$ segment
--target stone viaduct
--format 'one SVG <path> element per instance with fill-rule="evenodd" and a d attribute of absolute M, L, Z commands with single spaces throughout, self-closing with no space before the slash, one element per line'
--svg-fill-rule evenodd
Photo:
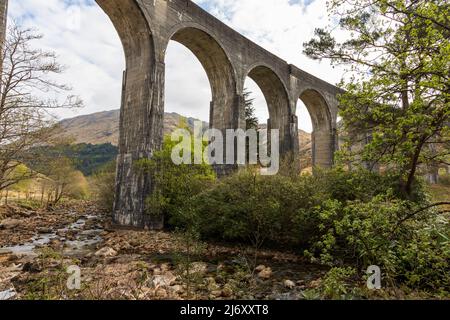
<path fill-rule="evenodd" d="M 124 72 L 120 124 L 120 134 L 114 217 L 116 223 L 127 226 L 154 228 L 160 227 L 160 221 L 145 214 L 145 198 L 153 189 L 151 178 L 136 171 L 133 166 L 133 161 L 145 157 L 151 157 L 153 152 L 161 147 L 163 134 L 165 63 L 165 52 L 170 40 L 176 41 L 187 47 L 200 61 L 206 72 L 211 86 L 210 125 L 219 130 L 245 128 L 243 88 L 247 75 L 258 84 L 265 97 L 269 110 L 269 128 L 280 130 L 280 153 L 298 152 L 298 120 L 296 116 L 296 107 L 298 99 L 302 100 L 308 108 L 313 124 L 313 163 L 317 166 L 328 167 L 332 165 L 334 152 L 337 146 L 336 128 L 338 103 L 336 97 L 340 89 L 307 73 L 272 54 L 232 29 L 189 0 L 95 0 L 110 18 L 122 41 L 127 66 Z"/>

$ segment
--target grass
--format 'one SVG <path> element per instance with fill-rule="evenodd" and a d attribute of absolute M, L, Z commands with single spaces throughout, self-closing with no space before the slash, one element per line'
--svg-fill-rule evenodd
<path fill-rule="evenodd" d="M 436 184 L 438 185 L 431 185 L 429 186 L 433 200 L 433 201 L 438 202 L 449 202 L 450 200 L 450 186 L 441 184 Z M 447 206 L 443 208 L 446 210 L 450 210 L 450 206 Z"/>

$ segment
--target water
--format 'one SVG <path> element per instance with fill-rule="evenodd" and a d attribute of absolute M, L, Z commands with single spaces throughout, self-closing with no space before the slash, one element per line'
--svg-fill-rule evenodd
<path fill-rule="evenodd" d="M 4 300 L 8 300 L 16 296 L 17 293 L 16 292 L 14 289 L 7 289 L 9 290 L 1 291 L 0 292 L 0 301 Z"/>
<path fill-rule="evenodd" d="M 47 234 L 39 234 L 33 237 L 30 241 L 20 245 L 12 246 L 8 246 L 1 249 L 9 250 L 13 254 L 25 256 L 36 256 L 36 249 L 48 245 L 53 240 L 60 240 L 64 245 L 63 253 L 69 256 L 86 253 L 90 250 L 89 249 L 102 241 L 100 234 L 104 231 L 101 229 L 83 230 L 88 220 L 98 219 L 98 217 L 94 215 L 88 215 L 84 218 L 80 219 L 64 228 Z M 64 236 L 60 236 L 57 234 L 63 234 L 66 232 L 73 232 L 76 231 L 75 240 L 67 240 Z"/>

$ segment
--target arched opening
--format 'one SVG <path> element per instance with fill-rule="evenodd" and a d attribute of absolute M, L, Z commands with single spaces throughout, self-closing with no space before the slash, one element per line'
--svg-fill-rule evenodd
<path fill-rule="evenodd" d="M 225 129 L 235 127 L 235 117 L 233 105 L 235 101 L 235 81 L 233 69 L 229 60 L 226 54 L 218 42 L 210 35 L 204 31 L 193 27 L 186 27 L 175 32 L 171 39 L 179 45 L 169 45 L 168 50 L 175 48 L 186 58 L 186 50 L 183 54 L 180 44 L 194 54 L 200 64 L 203 68 L 209 82 L 211 94 L 207 95 L 207 90 L 203 87 L 206 83 L 206 78 L 197 74 L 194 79 L 182 65 L 174 70 L 169 70 L 169 73 L 175 72 L 178 74 L 183 73 L 188 86 L 193 86 L 194 90 L 186 93 L 193 97 L 200 95 L 205 95 L 198 100 L 202 105 L 196 108 L 195 113 L 203 120 L 209 120 L 210 126 L 217 129 Z M 168 93 L 176 94 L 178 89 L 171 87 L 173 85 L 167 82 L 166 85 L 169 89 Z M 209 109 L 204 106 L 206 99 L 210 99 Z M 167 53 L 166 58 L 171 58 L 171 54 Z M 171 74 L 166 80 L 171 81 Z M 205 117 L 208 110 L 209 117 Z"/>
<path fill-rule="evenodd" d="M 326 102 L 322 95 L 314 89 L 306 89 L 300 96 L 301 104 L 299 101 L 300 108 L 297 112 L 299 119 L 299 129 L 300 127 L 300 123 L 305 120 L 300 118 L 305 118 L 304 112 L 301 107 L 303 103 L 307 110 L 311 120 L 312 129 L 311 136 L 311 147 L 312 168 L 319 167 L 328 168 L 332 166 L 333 158 L 333 141 L 331 119 L 330 111 Z"/>
<path fill-rule="evenodd" d="M 165 62 L 166 69 L 165 76 L 165 134 L 169 134 L 174 127 L 178 125 L 181 120 L 179 116 L 188 119 L 188 125 L 192 127 L 194 119 L 209 123 L 210 119 L 210 106 L 212 99 L 211 87 L 206 73 L 200 62 L 192 52 L 182 45 L 174 41 L 170 41 L 166 51 Z"/>
<path fill-rule="evenodd" d="M 153 148 L 158 146 L 158 142 L 153 146 L 154 134 L 159 132 L 151 125 L 152 120 L 147 117 L 142 116 L 138 124 L 136 121 L 136 114 L 140 114 L 144 115 L 147 107 L 146 102 L 150 100 L 149 98 L 152 93 L 152 76 L 155 66 L 155 59 L 154 48 L 151 30 L 145 17 L 135 1 L 131 0 L 122 0 L 119 6 L 115 0 L 95 0 L 98 4 L 109 17 L 114 25 L 120 37 L 125 54 L 126 64 L 123 81 L 122 102 L 120 121 L 120 129 L 127 127 L 127 130 L 122 130 L 119 141 L 119 152 L 123 154 L 131 152 L 145 154 L 151 154 Z M 144 131 L 145 135 L 141 135 Z"/>
<path fill-rule="evenodd" d="M 301 173 L 312 173 L 313 163 L 313 149 L 312 145 L 313 125 L 311 117 L 307 108 L 303 101 L 299 99 L 297 102 L 296 110 L 296 114 L 298 121 L 298 138 L 299 148 L 298 159 Z"/>
<path fill-rule="evenodd" d="M 289 107 L 289 99 L 284 85 L 276 73 L 269 68 L 264 66 L 257 66 L 248 73 L 248 77 L 254 82 L 248 81 L 250 89 L 253 83 L 253 88 L 257 85 L 262 93 L 267 107 L 268 114 L 267 127 L 269 130 L 278 129 L 280 136 L 280 150 L 281 154 L 291 150 L 289 131 L 290 124 L 289 123 L 290 116 Z M 262 106 L 257 106 L 258 110 L 259 118 L 264 121 L 265 114 Z M 259 99 L 259 103 L 260 105 L 263 99 Z"/>
<path fill-rule="evenodd" d="M 268 106 L 263 93 L 257 83 L 249 77 L 247 77 L 244 84 L 244 97 L 248 108 L 246 109 L 253 108 L 252 113 L 247 115 L 247 119 L 249 116 L 256 119 L 258 123 L 258 128 L 267 128 L 267 124 L 270 118 Z"/>

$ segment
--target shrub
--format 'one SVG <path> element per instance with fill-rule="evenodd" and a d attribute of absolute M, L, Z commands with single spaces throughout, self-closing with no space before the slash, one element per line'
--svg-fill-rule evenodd
<path fill-rule="evenodd" d="M 179 220 L 193 222 L 190 217 L 190 211 L 189 207 L 191 198 L 210 186 L 215 180 L 215 175 L 212 167 L 206 164 L 192 165 L 181 164 L 176 166 L 171 159 L 172 149 L 175 146 L 176 142 L 171 141 L 170 137 L 166 137 L 164 141 L 164 146 L 162 150 L 155 153 L 152 159 L 141 159 L 135 165 L 146 174 L 153 175 L 156 191 L 146 199 L 147 213 L 151 215 L 164 216 L 167 226 L 174 227 L 184 223 Z"/>
<path fill-rule="evenodd" d="M 194 212 L 199 225 L 201 235 L 205 238 L 231 241 L 250 242 L 255 245 L 259 245 L 265 242 L 281 246 L 306 246 L 311 236 L 317 232 L 317 218 L 314 214 L 313 208 L 325 200 L 326 194 L 317 189 L 312 176 L 299 177 L 276 176 L 261 176 L 253 169 L 245 169 L 231 176 L 218 181 L 213 187 L 201 193 L 190 201 L 190 210 Z"/>
<path fill-rule="evenodd" d="M 356 290 L 354 286 L 350 284 L 352 279 L 357 273 L 355 269 L 350 267 L 334 267 L 328 271 L 324 278 L 320 288 L 324 297 L 328 299 L 338 300 L 339 299 L 347 299 L 352 298 L 356 295 Z"/>
<path fill-rule="evenodd" d="M 95 199 L 100 208 L 107 211 L 112 211 L 114 203 L 115 191 L 116 164 L 115 161 L 107 164 L 94 174 L 91 181 L 93 186 L 94 196 Z"/>
<path fill-rule="evenodd" d="M 449 239 L 450 235 L 449 225 L 439 214 L 432 210 L 419 210 L 421 205 L 410 201 L 397 199 L 390 194 L 376 196 L 370 202 L 362 202 L 358 200 L 343 203 L 336 200 L 328 200 L 323 205 L 316 209 L 320 220 L 320 232 L 316 242 L 308 254 L 318 258 L 320 262 L 333 266 L 341 266 L 345 264 L 353 264 L 360 268 L 366 268 L 371 265 L 379 265 L 384 274 L 384 278 L 393 284 L 398 280 L 416 288 L 430 288 L 437 290 L 448 291 L 450 280 L 448 273 L 448 261 L 450 249 Z"/>

